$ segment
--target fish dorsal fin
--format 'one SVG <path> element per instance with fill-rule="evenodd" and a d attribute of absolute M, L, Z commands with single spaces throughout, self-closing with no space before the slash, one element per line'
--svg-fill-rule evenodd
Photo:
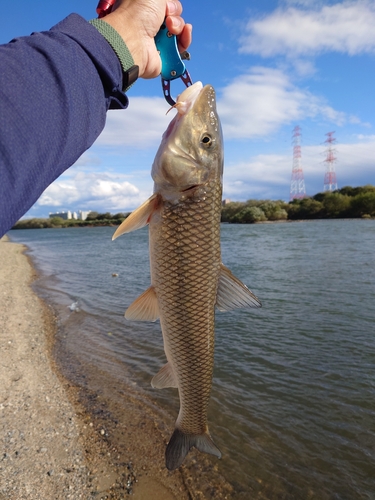
<path fill-rule="evenodd" d="M 159 372 L 155 375 L 151 381 L 151 386 L 154 388 L 161 389 L 169 387 L 177 388 L 178 386 L 176 378 L 171 364 L 169 362 L 161 368 Z"/>
<path fill-rule="evenodd" d="M 117 229 L 113 235 L 112 240 L 123 234 L 139 229 L 147 225 L 151 216 L 153 212 L 156 208 L 158 204 L 158 195 L 154 194 L 145 202 L 128 216 Z"/>
<path fill-rule="evenodd" d="M 125 318 L 129 320 L 136 321 L 156 321 L 159 317 L 159 310 L 158 303 L 155 291 L 153 286 L 150 286 L 147 290 L 140 295 L 128 308 L 125 313 Z"/>
<path fill-rule="evenodd" d="M 216 305 L 220 311 L 227 311 L 238 308 L 247 307 L 261 307 L 261 304 L 258 298 L 237 278 L 233 274 L 227 267 L 222 264 L 221 265 L 217 295 Z"/>

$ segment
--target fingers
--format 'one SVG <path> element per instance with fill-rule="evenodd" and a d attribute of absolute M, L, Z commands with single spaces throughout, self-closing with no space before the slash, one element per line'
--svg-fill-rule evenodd
<path fill-rule="evenodd" d="M 181 17 L 182 11 L 182 7 L 181 3 L 177 0 L 171 0 L 167 2 L 166 11 L 166 24 L 169 31 L 175 35 L 179 36 L 184 27 L 185 23 L 184 19 Z"/>
<path fill-rule="evenodd" d="M 184 22 L 183 18 L 178 16 L 170 16 L 166 18 L 166 21 L 169 31 L 176 35 L 179 35 L 185 23 Z"/>
<path fill-rule="evenodd" d="M 191 43 L 192 39 L 192 24 L 185 24 L 185 20 L 181 17 L 182 9 L 182 5 L 180 1 L 176 0 L 171 0 L 167 2 L 166 13 L 166 23 L 168 30 L 172 33 L 177 36 L 178 41 L 178 45 L 180 52 L 187 50 Z"/>
<path fill-rule="evenodd" d="M 192 25 L 190 24 L 185 24 L 184 28 L 180 34 L 177 38 L 179 51 L 182 52 L 186 51 L 189 47 L 192 41 Z"/>
<path fill-rule="evenodd" d="M 182 18 L 172 18 L 176 20 L 179 19 L 182 21 L 177 25 L 173 26 L 171 23 L 171 18 L 166 18 L 167 27 L 169 31 L 177 36 L 178 46 L 180 52 L 186 51 L 189 47 L 192 41 L 192 24 L 185 24 Z"/>
<path fill-rule="evenodd" d="M 166 16 L 180 16 L 182 12 L 182 5 L 180 1 L 176 0 L 171 0 L 167 2 L 166 11 Z"/>

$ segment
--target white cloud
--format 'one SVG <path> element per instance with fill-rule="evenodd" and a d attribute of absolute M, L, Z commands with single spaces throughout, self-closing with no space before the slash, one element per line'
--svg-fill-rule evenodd
<path fill-rule="evenodd" d="M 143 202 L 150 193 L 141 192 L 135 185 L 117 175 L 112 175 L 105 173 L 87 173 L 79 172 L 72 175 L 65 174 L 48 187 L 41 196 L 37 202 L 37 206 L 54 207 L 76 210 L 118 211 L 124 211 L 131 210 Z"/>
<path fill-rule="evenodd" d="M 295 71 L 298 76 L 303 78 L 310 77 L 316 74 L 317 73 L 317 69 L 313 63 L 309 60 L 305 59 L 300 59 L 298 58 L 293 60 L 293 66 Z"/>
<path fill-rule="evenodd" d="M 305 7 L 313 7 L 317 8 L 318 6 L 323 4 L 324 0 L 285 0 L 284 3 L 289 6 L 291 5 L 295 5 Z"/>
<path fill-rule="evenodd" d="M 340 126 L 348 122 L 360 123 L 359 119 L 332 108 L 323 98 L 295 85 L 287 69 L 275 69 L 263 67 L 252 67 L 247 74 L 239 75 L 223 89 L 218 89 L 218 110 L 223 126 L 225 140 L 229 139 L 264 137 L 277 131 L 282 125 L 295 123 L 307 118 L 318 119 Z M 133 97 L 129 108 L 124 112 L 117 110 L 108 113 L 107 123 L 104 130 L 97 140 L 91 151 L 91 156 L 80 158 L 78 165 L 88 165 L 92 157 L 97 165 L 99 157 L 103 165 L 108 164 L 107 156 L 124 155 L 124 164 L 138 164 L 140 150 L 155 153 L 162 136 L 175 113 L 174 109 L 167 115 L 168 106 L 162 98 Z M 310 64 L 300 61 L 300 74 L 315 71 Z M 147 159 L 151 168 L 152 160 Z"/>
<path fill-rule="evenodd" d="M 286 155 L 268 154 L 270 155 L 261 154 L 249 159 L 249 161 L 230 164 L 225 166 L 224 171 L 224 197 L 231 199 L 243 201 L 250 198 L 261 199 L 273 199 L 279 197 L 278 193 L 285 191 L 285 196 L 281 197 L 285 199 L 289 190 L 291 167 L 291 158 Z"/>
<path fill-rule="evenodd" d="M 344 113 L 333 109 L 322 98 L 315 96 L 308 91 L 297 87 L 293 84 L 288 75 L 280 70 L 261 67 L 255 67 L 247 74 L 240 76 L 222 90 L 222 94 L 218 103 L 218 110 L 221 118 L 225 139 L 260 137 L 265 136 L 276 131 L 281 125 L 294 123 L 307 118 L 319 117 L 339 125 L 351 120 L 355 120 L 355 117 L 349 117 Z"/>
<path fill-rule="evenodd" d="M 375 52 L 375 6 L 374 2 L 366 0 L 349 1 L 328 5 L 320 6 L 319 10 L 311 8 L 310 10 L 300 9 L 294 7 L 280 8 L 271 14 L 260 19 L 249 21 L 246 28 L 246 34 L 240 39 L 240 52 L 260 55 L 264 57 L 271 57 L 277 55 L 287 55 L 294 58 L 303 55 L 310 55 L 330 51 L 345 53 L 352 55 Z"/>
<path fill-rule="evenodd" d="M 115 146 L 141 148 L 154 148 L 160 141 L 163 133 L 175 113 L 174 111 L 167 115 L 168 106 L 165 100 L 160 97 L 133 97 L 127 110 L 112 110 L 107 113 L 107 119 L 105 128 L 95 143 L 96 146 Z"/>
<path fill-rule="evenodd" d="M 363 134 L 359 134 L 355 136 L 360 141 L 371 142 L 375 142 L 375 135 L 373 134 L 367 135 Z"/>
<path fill-rule="evenodd" d="M 223 126 L 226 139 L 235 138 L 261 137 L 273 132 L 281 125 L 287 123 L 293 123 L 306 117 L 314 117 L 321 115 L 337 124 L 342 124 L 346 119 L 345 114 L 337 111 L 327 105 L 323 99 L 316 97 L 309 92 L 295 86 L 287 73 L 281 70 L 262 67 L 254 67 L 249 72 L 236 78 L 218 94 L 218 109 Z M 167 106 L 162 98 L 133 97 L 129 108 L 126 112 L 112 111 L 108 115 L 106 127 L 95 143 L 94 148 L 96 155 L 98 150 L 97 146 L 103 146 L 111 148 L 111 155 L 122 150 L 150 149 L 156 151 L 163 133 L 173 117 L 175 110 L 166 116 Z M 310 64 L 301 64 L 306 72 L 312 71 Z"/>

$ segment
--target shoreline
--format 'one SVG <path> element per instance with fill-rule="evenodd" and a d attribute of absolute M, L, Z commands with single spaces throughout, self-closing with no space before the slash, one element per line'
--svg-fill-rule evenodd
<path fill-rule="evenodd" d="M 0 271 L 1 296 L 0 319 L 0 348 L 2 353 L 0 365 L 0 436 L 2 447 L 0 458 L 0 500 L 79 499 L 122 499 L 129 494 L 135 499 L 173 500 L 195 498 L 190 492 L 186 480 L 180 472 L 173 474 L 154 466 L 148 470 L 137 462 L 143 462 L 134 450 L 125 457 L 108 439 L 107 433 L 100 419 L 96 420 L 83 406 L 78 389 L 61 374 L 53 355 L 57 328 L 56 318 L 51 308 L 36 295 L 31 286 L 38 275 L 29 257 L 25 253 L 27 246 L 12 242 L 5 236 L 0 241 L 0 257 L 2 264 Z M 143 447 L 137 453 L 143 455 L 145 451 Z M 155 443 L 148 443 L 150 448 L 154 448 Z"/>
<path fill-rule="evenodd" d="M 318 218 L 296 219 L 288 219 L 268 220 L 249 222 L 232 222 L 224 221 L 220 224 L 231 225 L 246 225 L 251 226 L 251 225 L 274 224 L 283 224 L 307 222 L 324 221 L 361 221 L 365 220 L 370 221 L 374 221 L 375 217 L 374 216 L 370 217 L 334 217 Z M 43 227 L 17 227 L 15 226 L 10 229 L 14 230 L 22 230 L 45 229 L 74 229 L 108 227 L 117 227 L 122 223 L 116 224 L 107 223 L 109 224 L 81 224 L 83 225 L 76 224 L 59 226 Z"/>

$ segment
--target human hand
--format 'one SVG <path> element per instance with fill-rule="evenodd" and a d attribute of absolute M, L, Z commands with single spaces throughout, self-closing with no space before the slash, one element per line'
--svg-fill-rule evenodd
<path fill-rule="evenodd" d="M 173 34 L 177 36 L 178 46 L 180 52 L 186 51 L 191 42 L 192 36 L 192 28 L 191 24 L 185 24 L 184 20 L 181 16 L 182 10 L 182 6 L 179 0 L 117 0 L 110 14 L 101 19 L 108 23 L 120 34 L 127 46 L 134 60 L 135 64 L 139 66 L 139 76 L 145 78 L 153 78 L 161 74 L 161 59 L 155 45 L 154 39 L 165 18 L 168 30 Z"/>

